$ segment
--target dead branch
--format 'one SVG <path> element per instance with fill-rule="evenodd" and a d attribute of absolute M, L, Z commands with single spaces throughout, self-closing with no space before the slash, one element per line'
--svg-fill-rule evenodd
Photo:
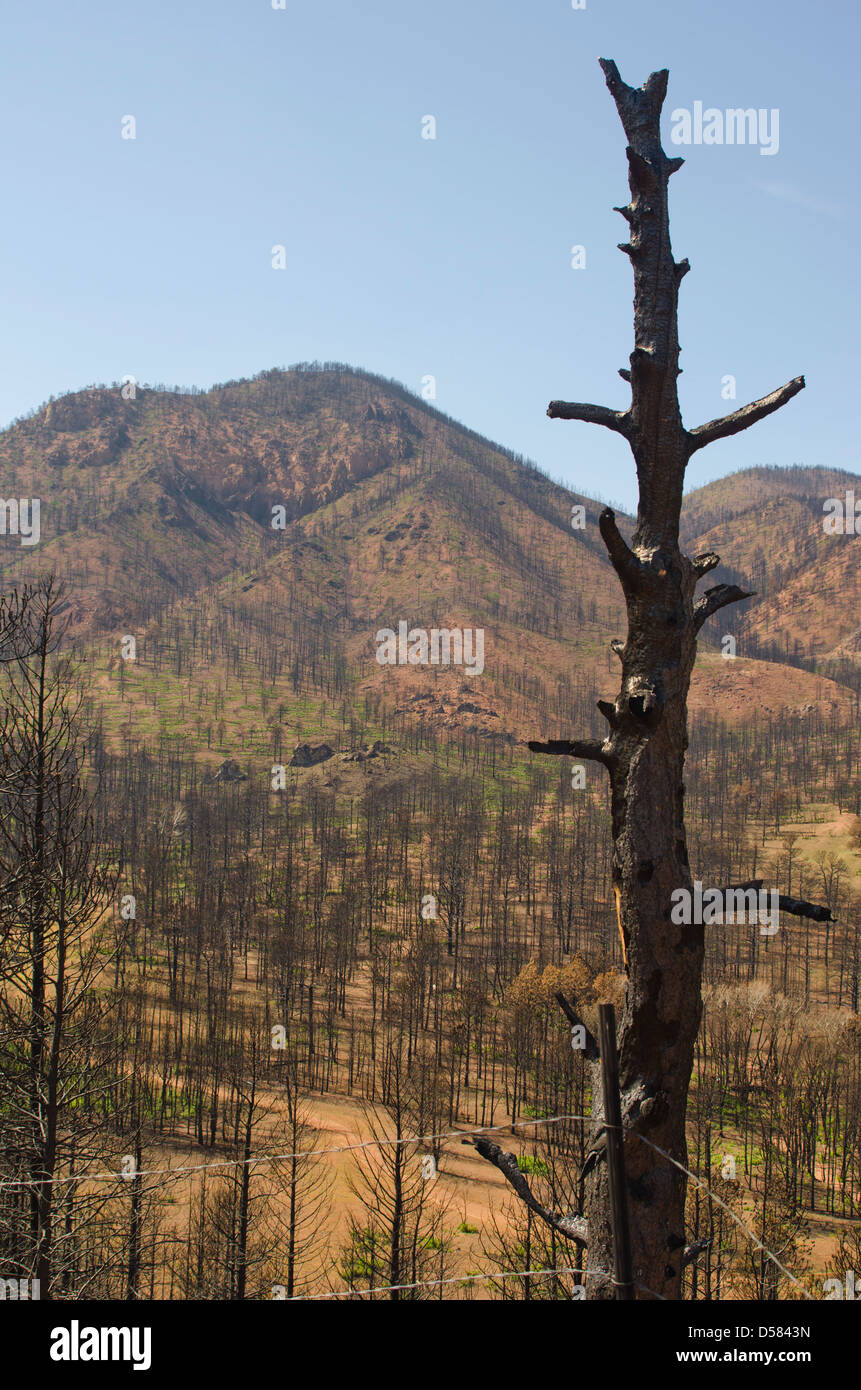
<path fill-rule="evenodd" d="M 614 511 L 607 506 L 599 515 L 599 529 L 612 564 L 622 582 L 623 590 L 627 593 L 635 588 L 640 577 L 642 568 L 640 560 L 628 546 L 618 529 Z"/>
<path fill-rule="evenodd" d="M 601 1055 L 597 1040 L 588 1027 L 577 1014 L 574 1008 L 565 997 L 562 992 L 557 992 L 555 997 L 572 1027 L 582 1027 L 585 1035 L 584 1055 L 590 1060 L 595 1060 Z"/>
<path fill-rule="evenodd" d="M 836 919 L 832 916 L 830 908 L 781 894 L 778 898 L 778 906 L 780 911 L 791 915 L 808 918 L 813 921 L 833 923 Z M 731 891 L 746 891 L 751 890 L 762 891 L 765 880 L 758 879 L 739 884 L 728 885 L 721 891 L 725 894 Z"/>
<path fill-rule="evenodd" d="M 689 455 L 715 441 L 735 434 L 749 427 L 783 406 L 805 387 L 805 376 L 799 376 L 780 388 L 728 415 L 708 422 L 687 432 Z"/>
<path fill-rule="evenodd" d="M 528 742 L 528 748 L 533 752 L 552 755 L 570 756 L 576 758 L 582 758 L 600 762 L 606 766 L 610 766 L 610 757 L 599 740 L 551 740 L 543 742 L 533 740 Z"/>
<path fill-rule="evenodd" d="M 628 412 L 617 411 L 610 408 L 587 403 L 574 403 L 555 400 L 550 402 L 546 412 L 549 418 L 558 419 L 573 420 L 600 425 L 620 434 L 628 440 L 630 437 L 630 417 Z"/>
<path fill-rule="evenodd" d="M 710 589 L 694 604 L 693 614 L 695 632 L 699 631 L 707 619 L 722 608 L 732 603 L 754 596 L 754 591 L 745 591 L 735 585 L 720 584 Z"/>
<path fill-rule="evenodd" d="M 588 1243 L 588 1231 L 586 1219 L 575 1212 L 559 1217 L 541 1205 L 535 1197 L 525 1177 L 519 1168 L 517 1156 L 503 1151 L 497 1144 L 483 1136 L 474 1136 L 473 1141 L 474 1146 L 481 1156 L 496 1166 L 528 1208 L 551 1228 L 566 1239 L 577 1241 L 584 1245 Z"/>
<path fill-rule="evenodd" d="M 720 558 L 715 552 L 707 552 L 694 557 L 692 562 L 693 568 L 700 578 L 720 564 Z"/>

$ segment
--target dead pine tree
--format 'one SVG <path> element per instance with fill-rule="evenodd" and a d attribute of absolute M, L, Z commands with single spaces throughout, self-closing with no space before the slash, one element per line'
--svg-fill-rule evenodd
<path fill-rule="evenodd" d="M 618 209 L 629 227 L 629 240 L 622 247 L 633 264 L 635 346 L 622 376 L 631 386 L 631 406 L 621 411 L 591 404 L 551 401 L 549 417 L 599 424 L 625 437 L 635 458 L 639 486 L 638 515 L 631 545 L 626 544 L 610 507 L 599 515 L 600 532 L 626 597 L 628 640 L 610 643 L 622 666 L 621 688 L 614 702 L 598 702 L 609 727 L 605 740 L 530 742 L 532 751 L 595 760 L 607 769 L 611 786 L 614 894 L 627 978 L 626 998 L 617 1037 L 633 1269 L 638 1298 L 680 1299 L 683 1266 L 696 1252 L 685 1244 L 685 1175 L 638 1136 L 686 1164 L 686 1102 L 700 1017 L 704 928 L 670 923 L 672 890 L 692 887 L 686 844 L 683 771 L 687 739 L 687 696 L 701 627 L 714 612 L 751 594 L 723 583 L 696 597 L 696 584 L 720 563 L 715 553 L 686 557 L 678 545 L 685 466 L 695 451 L 744 429 L 780 408 L 805 386 L 803 376 L 725 417 L 689 430 L 683 425 L 678 398 L 678 292 L 690 264 L 673 260 L 668 222 L 668 181 L 684 160 L 667 156 L 661 146 L 660 121 L 669 72 L 654 72 L 640 90 L 624 84 L 613 61 L 599 60 L 628 140 L 630 203 Z M 597 1065 L 593 1076 L 593 1113 L 583 1212 L 559 1216 L 535 1201 L 513 1158 L 487 1139 L 475 1146 L 501 1170 L 534 1212 L 568 1239 L 588 1242 L 586 1297 L 613 1299 L 613 1253 L 600 1075 Z M 588 1056 L 598 1056 L 591 1035 Z"/>

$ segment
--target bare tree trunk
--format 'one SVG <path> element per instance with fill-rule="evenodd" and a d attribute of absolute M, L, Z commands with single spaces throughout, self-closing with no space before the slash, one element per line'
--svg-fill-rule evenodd
<path fill-rule="evenodd" d="M 688 458 L 703 445 L 741 430 L 791 399 L 805 384 L 801 377 L 762 400 L 690 432 L 683 426 L 678 399 L 677 291 L 689 264 L 673 260 L 668 225 L 668 179 L 684 161 L 667 157 L 660 143 L 660 115 L 667 87 L 667 70 L 652 74 L 641 90 L 626 86 L 612 61 L 600 60 L 628 140 L 630 203 L 619 210 L 629 225 L 630 241 L 621 247 L 633 264 L 635 347 L 621 376 L 631 384 L 631 406 L 622 412 L 594 405 L 551 402 L 549 416 L 601 424 L 625 436 L 635 457 L 639 486 L 638 522 L 629 549 L 609 508 L 600 515 L 600 531 L 626 597 L 628 640 L 611 644 L 622 663 L 621 689 L 614 703 L 598 702 L 610 729 L 604 741 L 530 743 L 534 751 L 590 757 L 606 766 L 611 782 L 614 892 L 627 976 L 627 991 L 618 1039 L 633 1265 L 639 1297 L 680 1298 L 685 1234 L 685 1176 L 637 1135 L 686 1164 L 686 1101 L 700 1016 L 704 929 L 670 922 L 671 894 L 678 888 L 692 889 L 686 844 L 683 772 L 687 738 L 687 697 L 701 623 L 720 607 L 750 595 L 733 586 L 719 585 L 695 601 L 696 582 L 720 562 L 714 553 L 691 559 L 681 554 L 678 538 L 684 476 Z M 587 1297 L 612 1299 L 612 1248 L 607 1168 L 603 1159 L 600 1072 L 594 1067 L 593 1158 L 586 1183 L 588 1235 Z"/>
<path fill-rule="evenodd" d="M 132 1180 L 130 1223 L 129 1228 L 125 1299 L 129 1301 L 137 1300 L 139 1296 L 138 1285 L 141 1259 L 142 1205 L 142 1180 L 140 1173 L 142 1158 L 142 1148 L 139 1130 L 135 1137 L 134 1155 L 135 1165 L 134 1176 Z"/>
<path fill-rule="evenodd" d="M 0 789 L 0 875 L 4 880 L 0 914 L 4 919 L 4 977 L 0 983 L 0 1030 L 7 1050 L 21 1047 L 27 1070 L 15 1066 L 2 1071 L 3 1148 L 26 1128 L 24 1153 L 29 1191 L 27 1265 L 39 1283 L 43 1300 L 68 1290 L 75 1238 L 89 1234 L 86 1205 L 73 1220 L 74 1186 L 64 1187 L 65 1223 L 54 1183 L 59 1170 L 84 1167 L 105 1151 L 107 1121 L 102 1125 L 99 1109 L 111 1063 L 104 1051 L 104 1017 L 111 1002 L 93 986 L 104 965 L 102 919 L 117 879 L 96 863 L 91 796 L 86 792 L 76 719 L 78 695 L 65 665 L 51 661 L 63 634 L 57 623 L 63 591 L 50 579 L 28 594 L 26 626 L 6 655 L 0 740 L 5 764 Z"/>
<path fill-rule="evenodd" d="M 31 1113 L 34 1138 L 31 1163 L 33 1182 L 30 1195 L 36 1276 L 46 1298 L 50 1298 L 53 1159 L 56 1133 L 56 1116 L 54 1110 L 46 1117 L 43 1105 L 43 1060 L 46 1040 L 45 991 L 46 924 L 45 919 L 45 733 L 47 662 L 51 634 L 47 618 L 41 630 L 36 680 L 35 725 L 35 801 L 33 815 L 33 879 L 35 884 L 31 930 L 30 1039 Z"/>
<path fill-rule="evenodd" d="M 249 1099 L 243 1153 L 243 1161 L 240 1171 L 240 1193 L 238 1231 L 236 1241 L 236 1266 L 234 1274 L 234 1299 L 241 1301 L 245 1299 L 247 1286 L 249 1215 L 249 1195 L 251 1176 L 252 1131 L 255 1102 L 256 1080 L 255 1074 Z"/>

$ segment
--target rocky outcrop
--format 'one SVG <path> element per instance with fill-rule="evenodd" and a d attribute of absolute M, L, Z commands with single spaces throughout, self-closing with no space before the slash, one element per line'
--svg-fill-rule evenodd
<path fill-rule="evenodd" d="M 376 740 L 369 749 L 360 749 L 356 751 L 342 755 L 342 761 L 347 762 L 357 762 L 361 763 L 391 753 L 391 749 L 379 740 Z"/>
<path fill-rule="evenodd" d="M 235 783 L 246 779 L 247 775 L 241 771 L 237 762 L 232 759 L 226 759 L 219 767 L 209 780 L 210 783 Z"/>
<path fill-rule="evenodd" d="M 334 750 L 327 744 L 312 745 L 308 743 L 302 743 L 297 746 L 288 766 L 302 768 L 312 767 L 326 761 L 334 755 Z"/>

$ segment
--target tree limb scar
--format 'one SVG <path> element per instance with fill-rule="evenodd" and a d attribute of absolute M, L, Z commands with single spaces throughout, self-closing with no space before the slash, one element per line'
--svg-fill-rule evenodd
<path fill-rule="evenodd" d="M 628 966 L 626 946 L 626 941 L 621 916 L 621 899 L 619 887 L 614 884 L 614 892 L 617 920 L 625 969 L 627 971 Z"/>

